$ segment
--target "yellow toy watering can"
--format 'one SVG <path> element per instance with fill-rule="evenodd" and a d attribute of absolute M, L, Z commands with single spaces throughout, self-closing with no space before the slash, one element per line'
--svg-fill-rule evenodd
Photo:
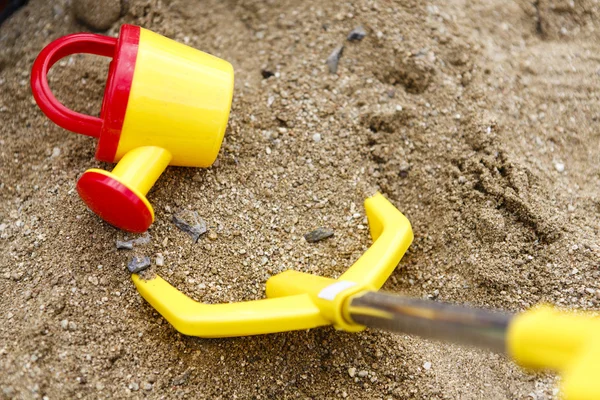
<path fill-rule="evenodd" d="M 85 33 L 69 35 L 55 40 L 44 48 L 34 62 L 31 78 L 32 92 L 39 107 L 57 125 L 74 132 L 98 138 L 96 158 L 101 161 L 118 163 L 111 173 L 97 168 L 86 171 L 77 183 L 77 191 L 88 207 L 110 224 L 130 232 L 144 232 L 154 220 L 153 208 L 146 198 L 147 193 L 168 165 L 196 167 L 209 167 L 217 157 L 227 125 L 232 99 L 234 78 L 231 64 L 216 57 L 176 42 L 137 26 L 123 25 L 118 38 Z M 60 59 L 76 53 L 88 53 L 112 58 L 101 110 L 99 118 L 74 112 L 58 102 L 50 90 L 47 79 L 48 70 Z"/>
<path fill-rule="evenodd" d="M 289 270 L 270 278 L 266 284 L 266 299 L 237 303 L 206 305 L 192 300 L 158 276 L 145 280 L 136 274 L 132 275 L 133 282 L 142 296 L 181 333 L 201 337 L 219 337 L 252 335 L 313 328 L 333 324 L 337 329 L 354 332 L 373 327 L 431 338 L 473 345 L 506 354 L 523 367 L 537 369 L 550 369 L 563 374 L 562 387 L 564 398 L 572 400 L 600 399 L 600 320 L 590 314 L 561 312 L 548 307 L 539 307 L 515 316 L 503 313 L 389 294 L 377 291 L 393 271 L 408 248 L 413 238 L 410 221 L 379 193 L 364 202 L 374 244 L 337 280 Z"/>

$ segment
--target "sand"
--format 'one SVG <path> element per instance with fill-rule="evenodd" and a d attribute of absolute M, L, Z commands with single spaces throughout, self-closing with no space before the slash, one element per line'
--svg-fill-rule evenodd
<path fill-rule="evenodd" d="M 236 86 L 229 126 L 217 163 L 209 169 L 168 168 L 148 197 L 157 212 L 150 243 L 129 251 L 116 249 L 116 239 L 134 238 L 102 222 L 85 207 L 75 191 L 76 180 L 88 167 L 112 168 L 94 160 L 95 140 L 57 128 L 37 107 L 30 92 L 29 75 L 32 62 L 45 44 L 63 35 L 88 29 L 74 19 L 71 2 L 33 0 L 0 26 L 0 397 L 22 399 L 103 398 L 276 399 L 281 398 L 422 399 L 475 399 L 556 398 L 556 375 L 526 373 L 502 356 L 384 332 L 342 333 L 329 328 L 245 338 L 201 339 L 180 335 L 137 294 L 125 266 L 135 253 L 165 260 L 151 269 L 200 302 L 215 303 L 263 298 L 265 281 L 287 268 L 336 278 L 371 245 L 362 201 L 376 187 L 412 221 L 416 240 L 383 289 L 393 292 L 518 312 L 542 301 L 573 309 L 595 310 L 599 307 L 600 147 L 599 7 L 592 1 L 431 1 L 358 1 L 351 3 L 291 0 L 267 2 L 130 0 L 107 33 L 115 36 L 121 23 L 137 24 L 230 61 L 236 70 Z M 81 112 L 98 115 L 109 60 L 91 56 L 73 56 L 56 65 L 49 78 L 60 101 Z M 186 209 L 197 211 L 210 231 L 195 244 L 169 221 L 174 213 Z M 335 231 L 333 238 L 308 244 L 302 235 L 320 226 Z M 345 45 L 336 74 L 331 74 L 325 60 L 338 45 Z M 362 41 L 346 42 L 347 33 L 361 24 L 368 34 Z"/>

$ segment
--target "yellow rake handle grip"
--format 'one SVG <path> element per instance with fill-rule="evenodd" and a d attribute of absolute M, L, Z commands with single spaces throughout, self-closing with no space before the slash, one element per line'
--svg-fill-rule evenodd
<path fill-rule="evenodd" d="M 559 372 L 562 377 L 562 391 L 565 399 L 574 400 L 600 399 L 600 318 L 584 313 L 562 312 L 547 306 L 540 306 L 516 316 L 510 324 L 507 335 L 507 349 L 510 356 L 523 367 L 537 369 L 549 369 Z"/>

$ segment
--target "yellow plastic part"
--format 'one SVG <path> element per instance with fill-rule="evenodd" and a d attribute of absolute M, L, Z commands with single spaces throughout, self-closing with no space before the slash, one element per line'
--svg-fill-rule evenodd
<path fill-rule="evenodd" d="M 509 326 L 507 337 L 507 349 L 510 356 L 519 364 L 524 367 L 536 369 L 550 369 L 561 373 L 562 379 L 562 391 L 565 399 L 576 400 L 600 399 L 600 318 L 584 313 L 571 313 L 561 312 L 545 305 L 516 316 Z"/>
<path fill-rule="evenodd" d="M 99 159 L 119 162 L 112 172 L 95 169 L 86 172 L 78 182 L 77 190 L 90 209 L 110 224 L 126 231 L 144 232 L 154 220 L 154 210 L 145 196 L 167 165 L 194 167 L 209 167 L 216 159 L 225 133 L 232 101 L 234 81 L 233 67 L 226 61 L 141 28 L 134 64 L 130 59 L 122 63 L 132 78 L 127 100 L 115 107 L 125 107 L 122 125 L 118 131 L 115 126 L 103 125 L 97 155 Z M 114 85 L 123 86 L 116 77 Z M 127 190 L 112 180 L 119 182 L 131 190 Z M 119 125 L 115 118 L 111 125 Z M 107 114 L 109 119 L 117 116 Z"/>
<path fill-rule="evenodd" d="M 139 48 L 124 121 L 115 159 L 118 160 L 130 151 L 139 146 L 155 146 L 164 148 L 172 154 L 171 166 L 209 167 L 217 157 L 227 125 L 233 93 L 234 79 L 233 67 L 226 61 L 174 41 L 142 28 L 140 34 Z"/>
<path fill-rule="evenodd" d="M 166 168 L 171 159 L 171 154 L 166 150 L 162 148 L 154 146 L 137 147 L 126 154 L 113 169 L 112 174 L 118 177 L 119 181 L 131 189 L 146 195 Z"/>
<path fill-rule="evenodd" d="M 141 199 L 148 208 L 154 222 L 154 213 L 153 208 L 145 196 L 168 165 L 171 159 L 171 154 L 164 149 L 152 146 L 145 146 L 136 148 L 132 150 L 123 157 L 111 172 L 100 169 L 90 169 L 85 172 L 95 172 L 112 178 L 121 183 L 133 192 Z"/>
<path fill-rule="evenodd" d="M 336 328 L 351 331 L 362 330 L 362 326 L 351 323 L 342 313 L 342 305 L 346 298 L 362 290 L 380 288 L 393 271 L 414 238 L 409 220 L 379 193 L 365 201 L 365 207 L 374 244 L 337 280 L 294 271 L 287 271 L 268 279 L 266 286 L 267 299 L 237 303 L 210 305 L 199 303 L 189 298 L 158 276 L 149 280 L 143 280 L 137 274 L 132 275 L 133 282 L 142 296 L 181 333 L 194 336 L 211 337 L 243 336 L 306 329 L 333 324 Z"/>

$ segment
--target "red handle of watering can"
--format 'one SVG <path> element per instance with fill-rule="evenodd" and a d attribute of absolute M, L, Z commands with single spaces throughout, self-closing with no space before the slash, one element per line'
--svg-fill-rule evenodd
<path fill-rule="evenodd" d="M 73 111 L 61 104 L 51 92 L 47 78 L 48 71 L 57 61 L 67 56 L 78 53 L 83 53 L 113 57 L 117 42 L 115 38 L 95 34 L 81 33 L 62 37 L 50 43 L 40 52 L 33 65 L 31 77 L 31 86 L 34 97 L 41 110 L 55 123 L 65 129 L 88 136 L 99 137 L 101 132 L 102 119 Z"/>

